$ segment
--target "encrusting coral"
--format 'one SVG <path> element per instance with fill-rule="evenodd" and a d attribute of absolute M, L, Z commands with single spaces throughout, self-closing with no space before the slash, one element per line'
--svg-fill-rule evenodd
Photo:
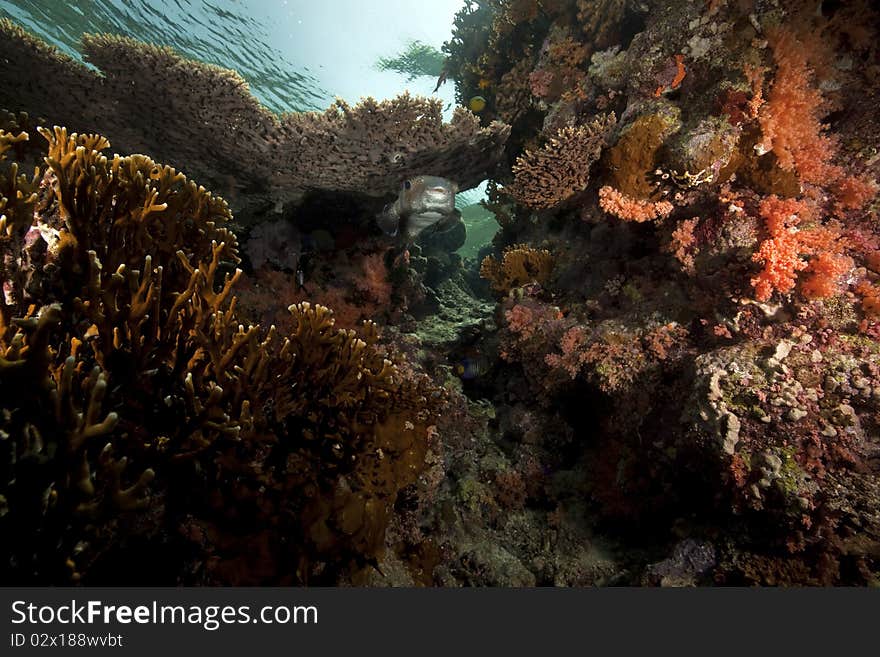
<path fill-rule="evenodd" d="M 377 342 L 376 326 L 367 323 L 360 332 L 335 328 L 330 309 L 303 303 L 290 307 L 293 329 L 289 335 L 239 323 L 231 290 L 239 276 L 236 237 L 223 226 L 231 217 L 227 205 L 171 167 L 160 165 L 142 155 L 106 157 L 109 142 L 101 136 L 72 134 L 58 128 L 40 131 L 49 143 L 45 163 L 34 180 L 18 174 L 16 164 L 6 162 L 2 177 L 4 295 L 0 331 L 0 429 L 3 438 L 0 527 L 4 536 L 0 567 L 4 581 L 96 581 L 103 565 L 145 545 L 182 541 L 208 559 L 198 568 L 157 558 L 154 568 L 167 581 L 256 583 L 309 581 L 313 568 L 332 558 L 338 565 L 323 574 L 375 562 L 384 549 L 384 532 L 395 497 L 424 467 L 425 437 L 443 397 L 426 379 L 402 370 Z M 0 132 L 3 154 L 28 134 Z M 270 553 L 257 569 L 246 557 L 257 548 Z"/>

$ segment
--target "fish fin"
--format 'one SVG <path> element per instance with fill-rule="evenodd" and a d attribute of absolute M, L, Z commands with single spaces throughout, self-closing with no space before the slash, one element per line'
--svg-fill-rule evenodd
<path fill-rule="evenodd" d="M 435 225 L 436 232 L 443 233 L 455 228 L 462 220 L 460 211 L 456 208 L 451 214 L 440 221 Z"/>

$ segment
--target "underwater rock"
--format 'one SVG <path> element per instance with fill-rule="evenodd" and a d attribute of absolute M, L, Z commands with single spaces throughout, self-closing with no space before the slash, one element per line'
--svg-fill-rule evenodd
<path fill-rule="evenodd" d="M 675 587 L 696 586 L 702 583 L 702 578 L 717 564 L 716 551 L 712 543 L 690 539 L 685 539 L 675 546 L 673 553 L 670 557 L 649 567 L 644 578 L 646 584 L 667 587 Z"/>
<path fill-rule="evenodd" d="M 262 266 L 268 264 L 281 269 L 297 271 L 302 251 L 302 239 L 291 221 L 283 220 L 260 223 L 251 230 L 245 245 L 244 250 L 254 271 Z"/>

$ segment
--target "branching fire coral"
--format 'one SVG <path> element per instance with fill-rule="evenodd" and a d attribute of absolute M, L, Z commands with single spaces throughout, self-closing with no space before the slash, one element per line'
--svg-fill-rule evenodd
<path fill-rule="evenodd" d="M 130 540 L 161 542 L 200 526 L 224 555 L 211 559 L 215 566 L 198 576 L 204 582 L 306 581 L 312 564 L 328 558 L 361 565 L 380 556 L 389 512 L 399 489 L 413 481 L 423 465 L 425 435 L 442 398 L 426 380 L 402 372 L 376 342 L 375 326 L 367 323 L 360 332 L 335 328 L 331 310 L 305 303 L 291 307 L 293 332 L 287 336 L 238 323 L 232 289 L 238 277 L 236 237 L 221 225 L 231 217 L 226 204 L 173 169 L 139 155 L 106 157 L 107 140 L 100 136 L 72 134 L 59 128 L 40 131 L 49 144 L 39 189 L 8 164 L 2 174 L 4 296 L 0 329 L 0 429 L 3 437 L 1 494 L 9 511 L 0 518 L 3 536 L 0 566 L 4 581 L 87 582 L 96 563 L 125 554 Z M 238 563 L 255 540 L 274 557 L 254 573 Z M 159 567 L 170 583 L 185 575 L 178 562 Z M 1 132 L 2 152 L 24 136 Z M 145 509 L 140 522 L 128 514 Z"/>

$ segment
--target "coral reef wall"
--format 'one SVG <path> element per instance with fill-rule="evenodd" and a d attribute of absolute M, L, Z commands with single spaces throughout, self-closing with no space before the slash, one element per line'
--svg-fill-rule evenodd
<path fill-rule="evenodd" d="M 880 61 L 877 44 L 878 15 L 868 2 L 814 3 L 748 1 L 667 2 L 587 1 L 532 2 L 473 0 L 457 16 L 453 39 L 444 46 L 461 101 L 479 93 L 488 103 L 480 118 L 511 123 L 506 172 L 492 179 L 489 202 L 503 225 L 481 273 L 503 297 L 497 309 L 499 367 L 492 399 L 513 444 L 529 439 L 517 427 L 526 413 L 539 436 L 566 426 L 565 458 L 538 450 L 542 468 L 576 474 L 586 507 L 580 522 L 604 524 L 636 546 L 667 544 L 669 559 L 656 567 L 638 566 L 636 580 L 658 584 L 688 554 L 713 555 L 682 581 L 729 583 L 877 583 L 880 538 L 878 444 L 880 433 L 880 357 L 878 188 L 880 131 L 874 106 Z M 572 487 L 555 498 L 571 507 Z"/>
<path fill-rule="evenodd" d="M 87 36 L 82 49 L 103 74 L 73 62 L 5 21 L 0 46 L 0 130 L 0 269 L 0 576 L 4 582 L 105 583 L 118 580 L 210 584 L 314 583 L 476 585 L 878 584 L 880 577 L 880 263 L 877 11 L 867 1 L 811 4 L 782 0 L 467 0 L 455 20 L 444 72 L 463 107 L 444 125 L 437 102 L 407 96 L 279 118 L 257 105 L 236 73 L 180 59 L 174 52 L 117 37 Z M 454 256 L 465 235 L 457 229 L 402 246 L 382 236 L 371 220 L 406 177 L 416 174 L 447 176 L 465 188 L 489 176 L 487 201 L 502 227 L 478 264 Z M 228 204 L 179 172 L 185 170 L 242 209 L 236 236 Z M 105 133 L 118 149 L 143 155 L 110 155 Z M 180 83 L 197 92 L 178 97 Z"/>

